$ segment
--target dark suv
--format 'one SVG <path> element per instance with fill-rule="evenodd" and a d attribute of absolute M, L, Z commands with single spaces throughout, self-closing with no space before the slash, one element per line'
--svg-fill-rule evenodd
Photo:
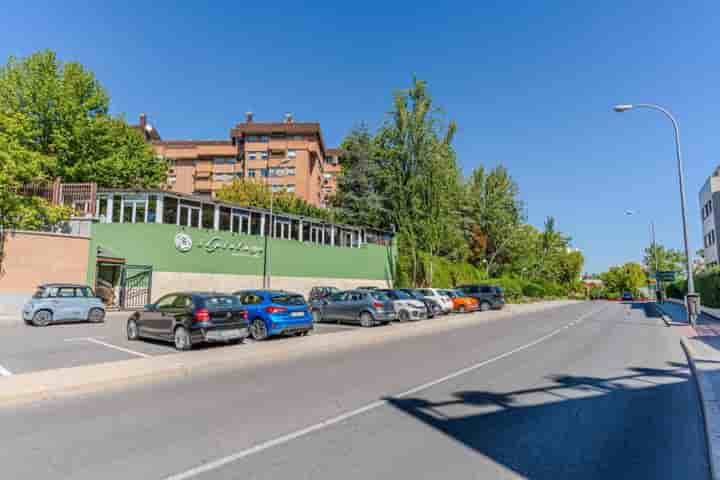
<path fill-rule="evenodd" d="M 477 285 L 462 285 L 455 288 L 465 295 L 477 299 L 481 311 L 487 311 L 491 309 L 501 309 L 504 307 L 505 303 L 504 293 L 501 287 L 493 285 L 485 285 L 479 284 Z"/>

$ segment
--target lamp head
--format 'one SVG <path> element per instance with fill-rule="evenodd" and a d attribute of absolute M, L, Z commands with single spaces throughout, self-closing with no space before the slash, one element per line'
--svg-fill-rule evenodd
<path fill-rule="evenodd" d="M 620 104 L 613 107 L 613 111 L 620 113 L 624 112 L 633 108 L 633 105 L 629 104 Z"/>

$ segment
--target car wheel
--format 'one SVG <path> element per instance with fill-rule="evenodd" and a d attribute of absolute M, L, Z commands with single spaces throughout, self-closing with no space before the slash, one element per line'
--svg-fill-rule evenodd
<path fill-rule="evenodd" d="M 491 306 L 490 303 L 486 302 L 482 302 L 480 305 L 480 310 L 484 312 L 490 310 Z"/>
<path fill-rule="evenodd" d="M 466 306 L 463 304 L 461 304 L 458 309 L 460 313 L 466 313 Z"/>
<path fill-rule="evenodd" d="M 407 322 L 410 321 L 410 317 L 409 312 L 408 312 L 405 310 L 401 310 L 399 313 L 399 321 L 403 322 Z"/>
<path fill-rule="evenodd" d="M 190 350 L 192 347 L 190 336 L 186 328 L 182 326 L 180 326 L 175 329 L 174 336 L 174 345 L 177 350 L 183 351 Z"/>
<path fill-rule="evenodd" d="M 371 314 L 367 312 L 364 312 L 360 314 L 360 322 L 361 326 L 366 327 L 372 327 L 374 322 L 373 323 L 373 318 Z"/>
<path fill-rule="evenodd" d="M 257 341 L 265 340 L 268 336 L 267 328 L 263 320 L 257 317 L 252 323 L 250 327 L 250 333 L 253 339 Z"/>
<path fill-rule="evenodd" d="M 139 331 L 136 319 L 129 319 L 127 325 L 127 336 L 128 340 L 133 341 L 139 339 Z"/>
<path fill-rule="evenodd" d="M 104 322 L 105 315 L 105 311 L 103 309 L 97 308 L 91 308 L 88 314 L 88 321 L 94 323 L 100 323 Z"/>
<path fill-rule="evenodd" d="M 32 324 L 39 327 L 44 327 L 49 325 L 52 321 L 52 313 L 47 310 L 41 310 L 36 312 L 33 316 L 32 320 Z"/>

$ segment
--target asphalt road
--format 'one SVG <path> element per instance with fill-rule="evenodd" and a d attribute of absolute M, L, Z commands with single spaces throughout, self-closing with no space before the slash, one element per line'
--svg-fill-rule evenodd
<path fill-rule="evenodd" d="M 109 312 L 104 324 L 96 324 L 81 322 L 55 324 L 42 328 L 24 325 L 0 328 L 0 373 L 20 374 L 49 369 L 71 367 L 144 357 L 178 353 L 171 344 L 157 341 L 128 341 L 126 335 L 126 321 L 130 314 L 126 312 Z M 317 335 L 358 328 L 358 326 L 329 324 L 322 323 L 317 325 L 313 333 Z M 252 348 L 255 342 L 248 338 L 244 344 L 232 346 L 221 344 L 202 345 L 196 348 Z M 267 342 L 286 341 L 291 339 L 282 337 L 273 337 Z"/>
<path fill-rule="evenodd" d="M 690 377 L 676 329 L 668 328 L 638 305 L 587 303 L 491 321 L 438 336 L 420 336 L 361 348 L 249 369 L 192 376 L 100 394 L 76 396 L 0 410 L 0 466 L 3 478 L 154 479 L 271 479 L 466 478 L 699 479 L 710 478 L 695 381 Z"/>

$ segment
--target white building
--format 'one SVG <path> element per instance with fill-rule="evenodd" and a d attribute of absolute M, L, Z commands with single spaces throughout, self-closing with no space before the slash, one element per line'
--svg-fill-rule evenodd
<path fill-rule="evenodd" d="M 717 241 L 717 226 L 720 225 L 720 198 L 720 167 L 717 167 L 713 173 L 706 181 L 699 193 L 699 204 L 701 208 L 701 216 L 703 235 L 703 257 L 705 265 L 710 266 L 717 265 L 720 258 L 720 251 Z"/>

